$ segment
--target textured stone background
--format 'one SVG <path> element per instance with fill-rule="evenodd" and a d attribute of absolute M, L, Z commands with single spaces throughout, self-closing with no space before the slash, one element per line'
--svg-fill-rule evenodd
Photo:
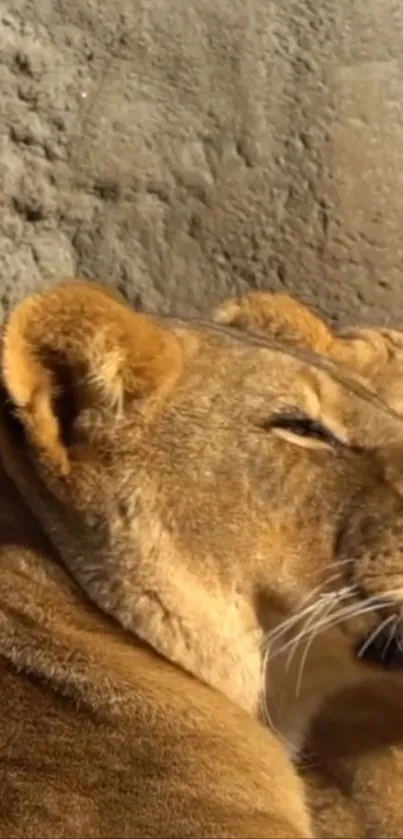
<path fill-rule="evenodd" d="M 0 315 L 25 292 L 75 272 L 119 286 L 131 300 L 150 309 L 186 313 L 205 310 L 231 291 L 258 287 L 289 288 L 322 311 L 343 322 L 354 320 L 403 321 L 403 0 L 0 0 Z"/>

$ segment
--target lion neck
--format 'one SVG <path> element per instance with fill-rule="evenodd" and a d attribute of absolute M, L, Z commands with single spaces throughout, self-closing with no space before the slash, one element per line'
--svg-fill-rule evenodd
<path fill-rule="evenodd" d="M 255 616 L 253 606 L 247 598 L 207 586 L 201 579 L 198 584 L 193 575 L 187 579 L 186 573 L 168 575 L 157 580 L 146 573 L 147 563 L 144 559 L 137 567 L 138 577 L 135 585 L 118 590 L 104 586 L 100 572 L 100 588 L 94 587 L 94 562 L 91 563 L 91 585 L 87 581 L 80 562 L 83 555 L 78 545 L 66 556 L 60 548 L 60 541 L 67 541 L 68 526 L 64 527 L 54 514 L 51 501 L 20 471 L 13 473 L 16 484 L 24 499 L 20 498 L 17 513 L 14 501 L 12 507 L 16 528 L 29 515 L 34 514 L 33 525 L 37 540 L 48 534 L 63 562 L 90 599 L 120 624 L 166 659 L 226 696 L 237 705 L 273 728 L 282 740 L 290 756 L 295 757 L 302 747 L 312 719 L 325 700 L 346 684 L 351 684 L 340 663 L 328 656 L 312 656 L 306 664 L 304 678 L 296 692 L 296 683 L 300 661 L 296 658 L 290 669 L 280 657 L 275 668 L 264 669 L 264 632 Z M 160 550 L 167 555 L 162 567 L 171 568 L 169 542 L 165 546 L 160 532 Z M 55 571 L 62 572 L 55 555 Z M 106 567 L 101 556 L 100 567 Z M 264 704 L 268 713 L 262 714 Z M 37 571 L 43 576 L 44 568 Z"/>
<path fill-rule="evenodd" d="M 237 616 L 224 606 L 220 612 L 221 622 L 216 621 L 202 609 L 199 620 L 191 620 L 184 610 L 169 616 L 166 608 L 161 609 L 152 594 L 148 593 L 144 597 L 144 609 L 148 616 L 142 621 L 136 622 L 137 633 L 161 654 L 213 688 L 218 690 L 248 712 L 256 716 L 258 711 L 261 675 L 260 671 L 261 663 L 257 638 L 251 638 L 245 627 L 241 616 Z"/>
<path fill-rule="evenodd" d="M 99 605 L 118 619 L 119 623 L 145 641 L 164 657 L 223 694 L 256 718 L 272 727 L 280 737 L 291 757 L 297 756 L 303 746 L 313 719 L 325 701 L 339 691 L 357 683 L 362 677 L 362 671 L 330 637 L 323 637 L 311 645 L 311 654 L 303 661 L 304 646 L 290 663 L 288 654 L 274 659 L 276 665 L 265 667 L 265 632 L 255 612 L 255 603 L 249 599 L 247 588 L 243 592 L 211 585 L 182 569 L 163 578 L 146 575 L 147 562 L 144 555 L 136 567 L 138 574 L 137 590 L 117 603 L 96 598 Z M 165 539 L 159 530 L 159 547 L 165 559 L 160 563 L 161 568 L 172 569 L 170 538 Z"/>
<path fill-rule="evenodd" d="M 102 553 L 86 548 L 85 540 L 79 533 L 75 545 L 70 525 L 64 521 L 63 513 L 56 512 L 50 495 L 8 437 L 7 454 L 4 458 L 6 472 L 36 521 L 38 534 L 49 539 L 74 579 L 96 605 L 166 659 L 223 694 L 256 718 L 262 719 L 262 697 L 268 711 L 266 720 L 281 735 L 290 754 L 295 755 L 303 742 L 312 718 L 326 699 L 351 681 L 337 661 L 337 667 L 325 647 L 325 655 L 310 657 L 299 692 L 295 691 L 295 668 L 276 667 L 267 673 L 263 667 L 265 631 L 255 613 L 255 605 L 248 593 L 237 592 L 236 587 L 224 589 L 181 568 L 179 573 L 171 573 L 175 567 L 170 536 L 158 530 L 158 551 L 165 559 L 158 565 L 167 572 L 163 578 L 155 576 L 155 543 L 144 546 L 141 562 L 137 556 L 133 568 L 129 574 L 131 586 L 108 584 L 108 563 Z M 111 556 L 109 569 L 114 568 L 114 560 Z M 70 546 L 68 551 L 63 551 L 63 544 Z M 20 513 L 20 521 L 26 518 Z"/>
<path fill-rule="evenodd" d="M 239 706 L 254 716 L 258 716 L 261 687 L 261 677 L 263 634 L 248 597 L 231 586 L 222 586 L 217 582 L 195 574 L 192 562 L 188 565 L 176 556 L 170 534 L 158 525 L 158 561 L 156 570 L 155 556 L 157 548 L 153 540 L 143 542 L 130 567 L 116 585 L 105 585 L 105 557 L 100 559 L 99 587 L 97 583 L 97 571 L 92 561 L 90 571 L 91 579 L 87 580 L 79 563 L 73 568 L 71 554 L 68 563 L 73 574 L 93 600 L 124 627 L 146 642 L 164 658 L 225 695 Z M 148 519 L 148 532 L 153 531 L 150 513 L 144 512 Z M 129 587 L 123 581 L 131 578 Z M 116 564 L 112 557 L 111 566 Z"/>
<path fill-rule="evenodd" d="M 229 598 L 218 589 L 210 591 L 202 580 L 198 583 L 193 574 L 171 572 L 176 563 L 172 560 L 170 538 L 159 531 L 157 552 L 165 559 L 158 564 L 168 572 L 163 577 L 155 575 L 155 544 L 145 546 L 122 582 L 113 578 L 117 563 L 113 556 L 106 556 L 91 543 L 91 534 L 81 533 L 36 475 L 34 470 L 9 439 L 5 464 L 7 474 L 36 522 L 38 533 L 46 534 L 61 562 L 92 602 L 124 628 L 149 645 L 164 658 L 225 695 L 242 708 L 254 716 L 258 715 L 261 681 L 261 657 L 263 634 L 246 599 L 238 597 Z"/>

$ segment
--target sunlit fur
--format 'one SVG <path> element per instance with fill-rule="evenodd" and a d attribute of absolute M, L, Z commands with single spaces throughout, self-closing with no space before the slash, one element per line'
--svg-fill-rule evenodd
<path fill-rule="evenodd" d="M 304 771 L 315 821 L 316 834 L 325 837 L 357 837 L 378 836 L 401 837 L 403 827 L 403 692 L 400 674 L 383 676 L 379 670 L 379 678 L 373 678 L 334 696 L 315 719 L 312 735 L 305 749 Z M 403 332 L 385 327 L 354 326 L 334 334 L 329 325 L 298 301 L 288 295 L 264 292 L 224 301 L 214 314 L 219 322 L 261 334 L 269 338 L 275 336 L 291 346 L 303 347 L 328 355 L 366 378 L 370 387 L 397 412 L 403 414 Z M 388 647 L 401 627 L 393 615 L 389 615 L 369 634 L 363 647 L 374 640 L 383 625 L 385 630 L 379 652 L 379 660 L 387 659 Z M 314 616 L 315 610 L 310 600 L 305 613 Z M 318 630 L 318 622 L 311 618 L 312 633 Z M 392 533 L 389 550 L 394 550 L 394 537 Z M 397 459 L 396 472 L 401 471 L 401 462 Z M 390 574 L 391 586 L 395 584 L 396 576 Z M 396 556 L 400 554 L 400 545 L 395 545 Z"/>
<path fill-rule="evenodd" d="M 403 511 L 396 466 L 403 455 L 403 422 L 361 383 L 325 359 L 207 323 L 152 318 L 135 312 L 92 284 L 66 283 L 23 302 L 11 316 L 4 330 L 2 361 L 4 387 L 30 443 L 33 468 L 16 467 L 17 448 L 6 450 L 5 465 L 67 566 L 92 601 L 164 656 L 226 695 L 253 715 L 258 715 L 263 693 L 275 726 L 293 752 L 300 747 L 310 718 L 323 699 L 345 684 L 350 685 L 365 672 L 355 653 L 358 641 L 379 625 L 379 620 L 399 611 L 403 598 L 403 572 L 400 551 Z M 301 663 L 295 655 L 289 665 L 284 636 L 271 642 L 271 633 L 289 617 L 297 615 L 317 584 L 335 595 L 326 630 L 314 637 L 297 698 L 294 687 Z M 338 442 L 333 446 L 311 436 L 298 436 L 272 421 L 291 410 L 319 422 Z M 272 645 L 262 686 L 262 666 Z M 326 581 L 337 570 L 340 577 Z"/>
<path fill-rule="evenodd" d="M 68 634 L 71 645 L 60 643 L 60 615 L 66 608 L 66 582 L 59 568 L 43 609 L 43 560 L 27 599 L 27 575 L 13 578 L 12 606 L 5 604 L 1 642 L 15 681 L 2 717 L 10 719 L 10 696 L 22 689 L 17 673 L 36 674 L 37 701 L 23 707 L 24 737 L 16 726 L 3 744 L 1 790 L 8 784 L 9 832 L 25 836 L 29 817 L 37 813 L 36 835 L 49 835 L 60 806 L 60 774 L 48 783 L 49 757 L 67 741 L 68 724 L 41 751 L 31 735 L 38 717 L 47 736 L 61 721 L 43 687 L 51 679 L 61 695 L 89 704 L 97 719 L 111 721 L 115 710 L 126 706 L 116 738 L 106 737 L 107 726 L 85 747 L 88 725 L 73 730 L 81 761 L 65 780 L 64 789 L 76 781 L 74 801 L 62 828 L 70 835 L 106 835 L 122 826 L 124 836 L 159 835 L 170 812 L 169 836 L 309 836 L 309 823 L 297 776 L 286 753 L 295 756 L 304 745 L 310 721 L 325 700 L 342 688 L 359 683 L 370 670 L 356 651 L 382 621 L 399 616 L 403 600 L 403 510 L 399 465 L 403 460 L 403 420 L 360 379 L 326 358 L 284 344 L 274 345 L 221 324 L 152 318 L 135 312 L 95 284 L 73 282 L 54 287 L 22 302 L 9 317 L 2 335 L 1 376 L 4 391 L 0 416 L 0 449 L 4 470 L 24 503 L 39 532 L 78 586 L 75 597 L 88 597 L 84 635 Z M 107 631 L 92 625 L 97 607 L 116 632 L 126 630 L 123 653 L 118 641 L 105 643 L 110 654 L 102 659 Z M 202 683 L 211 689 L 211 736 L 200 722 L 194 707 L 206 709 Z M 38 768 L 36 786 L 22 768 L 16 782 L 11 768 L 31 763 Z M 130 658 L 128 638 L 148 645 L 147 656 Z M 100 765 L 114 766 L 101 777 L 101 794 L 91 773 Z M 300 434 L 292 417 L 305 418 L 311 431 Z M 91 755 L 105 734 L 105 752 L 91 763 Z M 272 735 L 257 725 L 261 715 L 270 720 Z M 18 808 L 15 783 L 23 790 L 24 810 Z M 29 756 L 12 752 L 29 742 Z M 122 782 L 119 759 L 122 748 L 125 758 Z M 126 784 L 131 760 L 134 768 L 131 785 Z M 131 827 L 123 819 L 129 807 Z"/>
<path fill-rule="evenodd" d="M 157 654 L 133 632 L 125 632 L 119 620 L 110 619 L 76 584 L 67 569 L 86 569 L 86 587 L 99 601 L 119 594 L 118 576 L 136 606 L 136 517 L 152 488 L 145 479 L 142 499 L 136 493 L 136 484 L 145 476 L 140 464 L 142 451 L 157 491 L 158 446 L 152 437 L 152 426 L 166 405 L 183 361 L 183 347 L 198 343 L 189 336 L 174 338 L 151 321 L 135 317 L 104 289 L 73 283 L 22 304 L 8 322 L 2 340 L 0 407 L 0 563 L 1 575 L 0 598 L 0 836 L 91 839 L 175 836 L 232 839 L 256 837 L 309 839 L 312 835 L 301 783 L 278 737 L 224 695 Z M 139 548 L 153 538 L 156 577 L 163 562 L 168 564 L 160 577 L 175 576 L 175 556 L 165 550 L 158 490 L 151 504 Z M 177 607 L 187 597 L 179 564 Z M 167 616 L 167 638 L 173 630 L 169 622 L 181 619 L 180 610 Z M 128 539 L 127 576 L 121 562 Z M 152 588 L 143 591 L 145 614 L 147 598 L 155 597 Z"/>

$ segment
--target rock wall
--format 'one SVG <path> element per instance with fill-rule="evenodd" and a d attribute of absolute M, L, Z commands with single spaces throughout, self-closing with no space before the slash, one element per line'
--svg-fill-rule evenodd
<path fill-rule="evenodd" d="M 288 289 L 336 320 L 403 321 L 403 2 L 395 0 L 110 0 L 0 0 L 0 315 L 24 293 L 75 272 L 118 286 L 132 301 L 149 309 L 183 314 L 206 310 L 225 294 L 260 287 Z"/>

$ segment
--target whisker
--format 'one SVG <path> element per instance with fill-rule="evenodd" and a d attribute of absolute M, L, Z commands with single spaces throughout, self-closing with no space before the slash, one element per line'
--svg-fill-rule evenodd
<path fill-rule="evenodd" d="M 397 598 L 403 599 L 403 590 L 402 586 L 400 586 L 395 588 L 387 590 L 381 594 L 373 595 L 362 602 L 366 602 L 370 600 L 378 600 L 383 604 L 386 599 L 390 599 L 390 605 L 394 605 Z"/>
<path fill-rule="evenodd" d="M 265 636 L 262 642 L 262 646 L 266 649 L 268 643 L 271 642 L 280 636 L 297 623 L 307 614 L 309 614 L 316 609 L 318 604 L 315 602 L 307 606 L 302 610 L 292 615 L 281 623 Z"/>
<path fill-rule="evenodd" d="M 355 603 L 347 607 L 345 607 L 318 624 L 315 628 L 318 632 L 333 628 L 348 618 L 358 617 L 373 611 L 375 608 L 379 609 L 389 607 L 393 605 L 393 601 L 389 602 L 384 602 L 384 598 L 379 603 L 379 596 L 374 596 L 359 604 Z M 280 648 L 273 653 L 271 657 L 273 657 L 283 653 L 293 644 L 297 643 L 310 632 L 304 627 L 296 637 L 288 641 Z"/>
<path fill-rule="evenodd" d="M 317 586 L 303 599 L 299 605 L 305 607 L 282 622 L 270 632 L 266 635 L 262 643 L 265 647 L 268 642 L 271 642 L 283 634 L 300 620 L 312 611 L 317 608 L 318 603 L 308 603 L 316 594 L 317 596 L 325 586 L 335 582 L 340 576 L 339 572 L 322 581 L 322 583 Z M 322 595 L 326 597 L 331 596 L 328 594 Z"/>
<path fill-rule="evenodd" d="M 308 657 L 312 644 L 317 636 L 317 632 L 316 632 L 314 627 L 309 638 L 306 643 L 301 659 L 297 677 L 296 686 L 295 697 L 298 698 L 301 688 L 302 684 L 303 672 L 307 662 Z M 323 611 L 326 612 L 326 610 L 332 609 L 334 604 L 334 600 L 326 605 Z"/>
<path fill-rule="evenodd" d="M 310 599 L 316 594 L 323 590 L 326 586 L 336 581 L 342 577 L 342 573 L 340 568 L 336 573 L 325 577 L 320 584 L 319 584 L 307 594 L 299 604 L 301 606 Z M 333 567 L 336 563 L 332 563 Z"/>
<path fill-rule="evenodd" d="M 339 571 L 334 574 L 327 577 L 319 584 L 313 589 L 309 593 L 301 602 L 299 605 L 301 606 L 310 599 L 316 594 L 320 592 L 327 586 L 341 578 L 342 575 L 340 571 Z"/>
<path fill-rule="evenodd" d="M 345 565 L 352 564 L 353 560 L 352 556 L 344 559 L 337 559 L 330 563 L 327 567 L 327 571 L 331 570 L 335 567 L 344 567 Z M 311 579 L 311 577 L 316 576 L 321 573 L 323 573 L 323 569 L 315 569 L 314 571 L 310 572 L 307 576 L 308 579 Z"/>
<path fill-rule="evenodd" d="M 396 597 L 402 597 L 402 587 L 389 590 L 383 593 L 382 595 L 376 594 L 346 608 L 353 609 L 357 606 L 357 612 L 352 615 L 354 617 L 362 615 L 360 614 L 365 614 L 372 610 L 379 610 L 388 607 L 392 607 L 396 605 Z"/>
<path fill-rule="evenodd" d="M 274 722 L 269 706 L 267 695 L 266 675 L 267 667 L 267 661 L 269 653 L 269 649 L 266 649 L 264 658 L 262 664 L 262 679 L 263 683 L 260 692 L 260 700 L 259 702 L 262 719 L 279 739 L 282 743 L 287 753 L 292 755 L 293 751 L 293 747 Z"/>
<path fill-rule="evenodd" d="M 285 631 L 289 628 L 290 624 L 294 625 L 295 621 L 300 621 L 302 616 L 311 614 L 309 625 L 314 617 L 318 618 L 318 610 L 320 616 L 324 609 L 338 605 L 341 599 L 350 594 L 350 588 L 347 587 L 339 591 L 323 595 L 320 600 L 310 605 L 296 615 L 287 620 L 279 628 L 281 632 Z M 291 748 L 275 724 L 271 714 L 267 693 L 267 670 L 271 654 L 271 646 L 266 644 L 263 657 L 261 673 L 262 681 L 259 704 L 262 718 L 269 726 L 281 739 L 286 747 Z M 312 615 L 312 612 L 317 613 Z"/>
<path fill-rule="evenodd" d="M 310 629 L 313 621 L 317 618 L 320 618 L 328 606 L 332 607 L 334 603 L 339 602 L 338 592 L 326 595 L 322 595 L 313 614 L 308 620 L 304 628 Z M 297 649 L 298 645 L 294 645 L 291 649 L 287 659 L 286 669 L 289 670 L 294 655 Z"/>
<path fill-rule="evenodd" d="M 390 616 L 383 621 L 382 621 L 380 625 L 374 629 L 374 630 L 360 647 L 357 653 L 358 657 L 362 658 L 369 647 L 391 622 L 395 622 L 395 616 Z"/>
<path fill-rule="evenodd" d="M 329 598 L 334 598 L 335 604 L 337 605 L 341 602 L 351 597 L 352 591 L 349 587 L 345 587 L 338 592 L 326 595 L 322 595 L 319 600 L 314 604 L 314 608 L 309 610 L 309 612 L 316 612 L 322 605 L 323 599 L 325 599 L 327 603 Z M 305 624 L 297 636 L 285 643 L 282 649 L 285 649 L 295 642 L 297 642 L 307 634 L 307 627 Z M 268 643 L 273 642 L 273 640 L 279 640 L 284 633 L 280 632 L 273 637 L 269 637 Z M 300 622 L 301 618 L 307 616 L 304 614 L 298 613 L 298 622 Z M 357 608 L 357 604 L 354 604 L 354 608 Z"/>
<path fill-rule="evenodd" d="M 353 619 L 375 611 L 396 606 L 396 599 L 403 599 L 403 590 L 401 586 L 359 601 L 351 599 L 356 596 L 355 585 L 345 586 L 335 592 L 320 593 L 325 585 L 330 583 L 341 574 L 336 574 L 329 577 L 313 590 L 302 602 L 310 601 L 316 596 L 315 602 L 310 602 L 295 614 L 290 616 L 266 636 L 262 668 L 263 685 L 260 695 L 260 705 L 262 709 L 263 717 L 288 747 L 286 740 L 275 725 L 270 712 L 267 687 L 267 669 L 273 658 L 289 651 L 286 666 L 287 670 L 299 645 L 304 639 L 307 639 L 299 664 L 296 685 L 296 699 L 299 695 L 302 687 L 302 682 L 311 646 L 320 633 L 331 630 L 348 619 Z M 389 627 L 389 636 L 383 648 L 382 657 L 386 656 L 394 635 L 399 618 L 396 614 L 385 617 L 375 628 L 359 649 L 358 655 L 361 659 L 371 644 Z M 305 623 L 296 636 L 287 640 L 274 650 L 272 645 L 280 640 L 301 621 Z"/>
<path fill-rule="evenodd" d="M 398 618 L 396 615 L 389 631 L 389 635 L 387 640 L 383 648 L 382 653 L 382 659 L 385 660 L 389 649 L 392 642 L 395 636 L 398 623 Z"/>

